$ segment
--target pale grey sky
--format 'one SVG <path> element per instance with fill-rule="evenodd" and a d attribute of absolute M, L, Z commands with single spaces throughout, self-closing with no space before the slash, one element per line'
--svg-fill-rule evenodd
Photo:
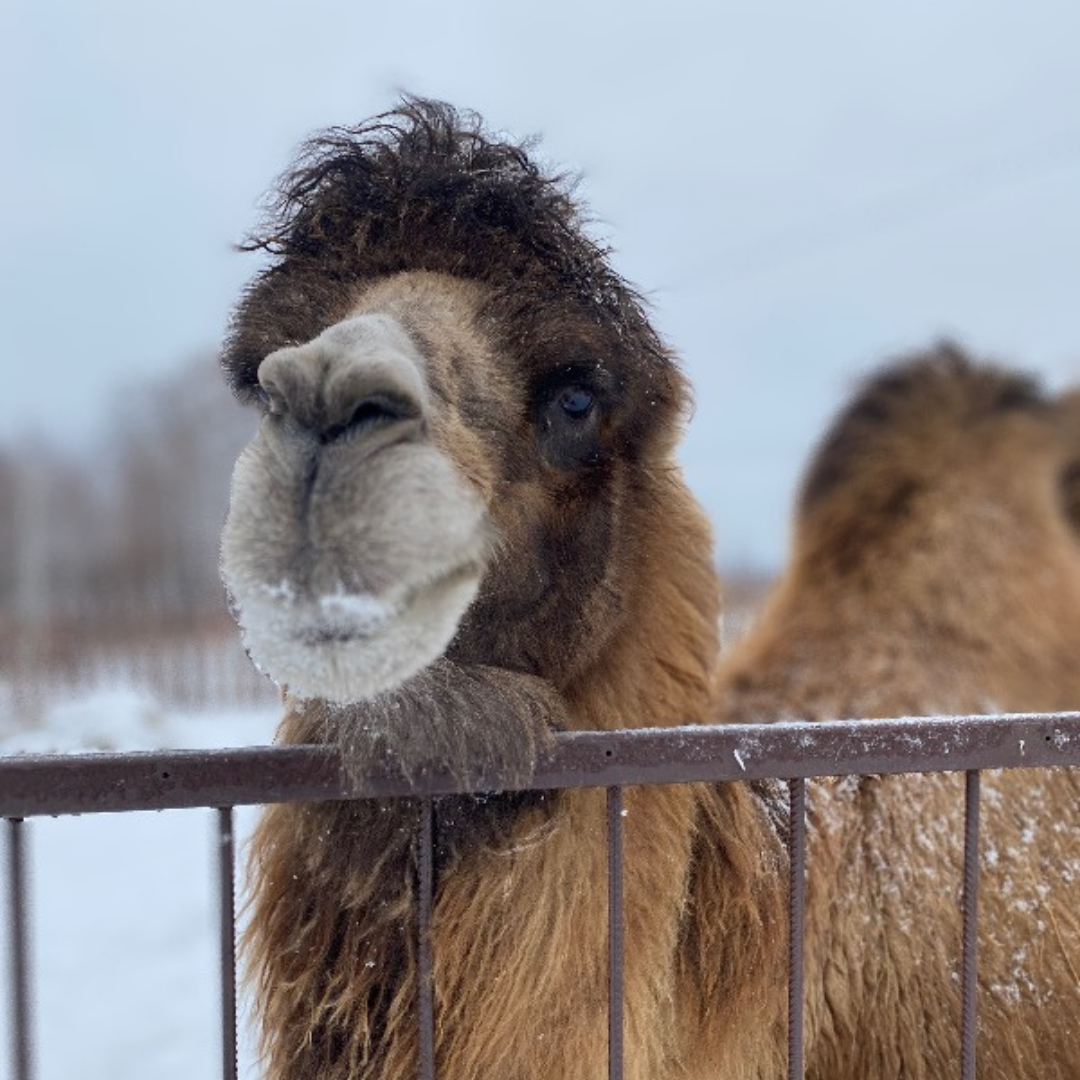
<path fill-rule="evenodd" d="M 228 250 L 255 218 L 257 199 L 303 137 L 316 127 L 357 121 L 390 107 L 403 89 L 478 109 L 496 129 L 541 136 L 544 157 L 583 173 L 583 190 L 622 271 L 651 298 L 657 325 L 682 356 L 697 390 L 697 409 L 683 455 L 690 480 L 716 524 L 722 563 L 776 566 L 784 556 L 789 502 L 808 450 L 856 377 L 883 358 L 948 332 L 972 346 L 1042 373 L 1052 386 L 1080 379 L 1080 114 L 1080 7 L 1072 0 L 915 0 L 889 5 L 843 0 L 646 5 L 563 0 L 525 6 L 485 0 L 376 5 L 305 0 L 188 0 L 170 7 L 127 0 L 7 0 L 0 11 L 0 290 L 4 331 L 0 439 L 7 443 L 43 432 L 76 446 L 116 413 L 111 401 L 125 387 L 217 344 L 235 294 L 255 263 Z"/>

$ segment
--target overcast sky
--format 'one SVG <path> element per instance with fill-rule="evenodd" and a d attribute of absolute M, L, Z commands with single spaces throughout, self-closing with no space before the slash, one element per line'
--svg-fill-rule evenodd
<path fill-rule="evenodd" d="M 88 441 L 109 415 L 117 393 L 218 344 L 235 293 L 257 264 L 229 248 L 254 221 L 259 197 L 306 133 L 331 123 L 352 123 L 390 107 L 402 89 L 478 109 L 496 129 L 541 136 L 544 157 L 578 171 L 600 235 L 615 247 L 615 266 L 649 296 L 658 327 L 679 352 L 696 387 L 697 409 L 683 453 L 689 479 L 716 524 L 722 563 L 771 567 L 784 557 L 790 500 L 807 453 L 856 378 L 886 357 L 948 332 L 980 351 L 1040 372 L 1052 387 L 1080 379 L 1080 6 L 1073 0 L 914 0 L 888 5 L 849 0 L 644 5 L 583 0 L 356 3 L 189 0 L 175 4 L 81 0 L 5 0 L 0 9 L 0 289 L 3 323 L 0 441 L 53 437 L 75 446 Z"/>

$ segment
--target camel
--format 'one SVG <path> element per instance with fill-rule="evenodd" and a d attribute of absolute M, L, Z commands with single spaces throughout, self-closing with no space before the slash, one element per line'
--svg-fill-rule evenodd
<path fill-rule="evenodd" d="M 222 574 L 251 658 L 287 690 L 279 741 L 332 743 L 356 777 L 383 761 L 414 777 L 449 769 L 467 788 L 528 776 L 556 731 L 702 722 L 708 716 L 720 610 L 709 529 L 673 458 L 690 395 L 683 374 L 647 319 L 642 302 L 587 233 L 569 181 L 538 165 L 527 145 L 489 133 L 478 118 L 437 102 L 408 98 L 391 114 L 313 137 L 280 183 L 265 226 L 245 245 L 272 257 L 238 303 L 222 363 L 235 394 L 261 410 L 260 430 L 238 460 L 222 543 Z M 461 795 L 437 800 L 433 943 L 439 1076 L 484 1080 L 594 1080 L 607 1075 L 607 878 L 604 792 Z M 416 799 L 268 807 L 252 840 L 250 926 L 244 946 L 255 989 L 267 1075 L 275 1080 L 396 1080 L 417 1075 Z M 679 786 L 632 789 L 625 794 L 625 1076 L 639 1080 L 682 1075 L 683 1043 L 705 1019 L 723 1021 L 763 999 L 780 959 L 779 837 L 755 794 L 736 784 L 713 792 Z M 709 902 L 690 894 L 695 861 L 707 849 L 697 880 L 721 873 L 725 889 Z M 721 1051 L 740 1061 L 758 1034 L 733 1027 Z M 717 1005 L 701 1006 L 721 982 L 727 989 Z"/>
<path fill-rule="evenodd" d="M 718 666 L 715 720 L 722 722 L 1068 710 L 1080 708 L 1080 418 L 1075 398 L 1051 398 L 1028 376 L 969 357 L 956 345 L 947 343 L 889 366 L 869 379 L 836 420 L 808 466 L 796 510 L 790 562 L 754 627 Z M 954 1074 L 959 1062 L 960 896 L 964 784 L 955 774 L 821 780 L 809 784 L 806 1004 L 806 1075 L 813 1080 L 940 1077 Z M 983 775 L 977 1072 L 982 1080 L 1076 1078 L 1080 1012 L 1080 777 L 1071 770 L 1023 770 Z"/>

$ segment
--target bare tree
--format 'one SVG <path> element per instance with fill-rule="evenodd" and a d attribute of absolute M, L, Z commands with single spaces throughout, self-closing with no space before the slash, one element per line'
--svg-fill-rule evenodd
<path fill-rule="evenodd" d="M 0 665 L 24 669 L 28 665 L 62 666 L 72 655 L 104 643 L 140 642 L 156 637 L 198 634 L 217 627 L 231 632 L 218 575 L 218 538 L 227 503 L 232 462 L 252 433 L 252 419 L 230 397 L 216 371 L 216 357 L 204 354 L 164 377 L 124 388 L 97 443 L 78 454 L 64 453 L 43 439 L 25 439 L 0 451 Z"/>

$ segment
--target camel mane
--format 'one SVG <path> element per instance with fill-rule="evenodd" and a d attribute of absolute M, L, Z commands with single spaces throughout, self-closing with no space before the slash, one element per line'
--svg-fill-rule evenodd
<path fill-rule="evenodd" d="M 240 246 L 242 250 L 267 252 L 276 260 L 250 287 L 234 319 L 222 363 L 232 387 L 243 399 L 253 390 L 258 362 L 274 348 L 310 339 L 319 328 L 340 316 L 339 306 L 349 286 L 406 271 L 424 270 L 477 280 L 545 307 L 570 301 L 594 323 L 626 341 L 637 354 L 670 366 L 666 351 L 646 318 L 642 299 L 609 265 L 610 250 L 587 236 L 584 209 L 574 196 L 575 179 L 548 170 L 530 156 L 533 140 L 511 141 L 486 131 L 478 114 L 440 102 L 408 97 L 396 108 L 359 125 L 325 129 L 303 143 L 292 167 L 281 177 L 267 199 L 265 220 Z M 266 325 L 275 326 L 278 337 L 268 340 Z"/>

